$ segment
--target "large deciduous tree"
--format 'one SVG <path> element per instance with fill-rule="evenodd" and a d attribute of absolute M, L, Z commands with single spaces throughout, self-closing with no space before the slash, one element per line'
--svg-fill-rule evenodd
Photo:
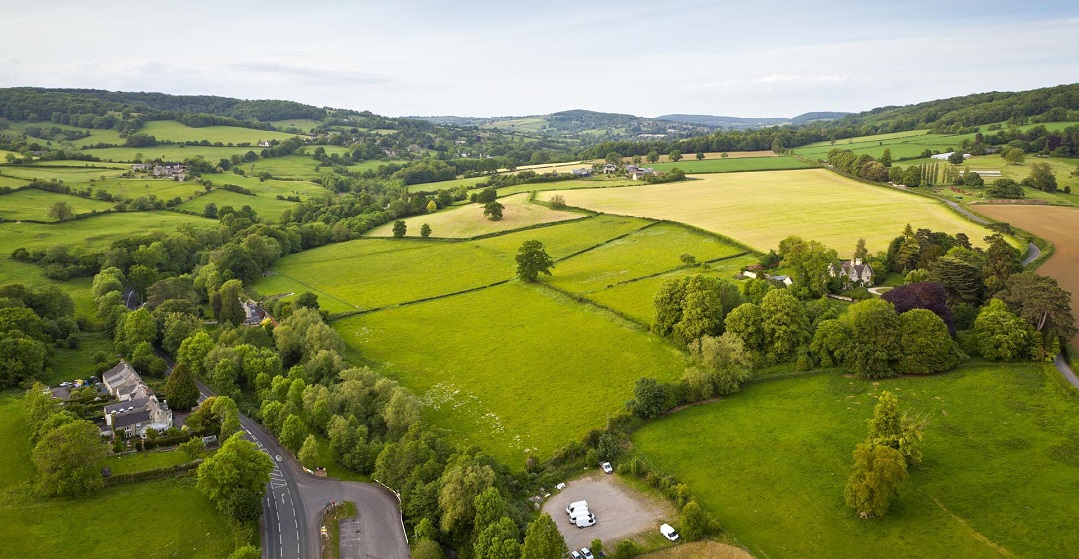
<path fill-rule="evenodd" d="M 522 548 L 521 559 L 563 559 L 568 552 L 568 548 L 555 523 L 549 514 L 543 513 L 530 524 L 527 530 Z"/>
<path fill-rule="evenodd" d="M 992 299 L 979 313 L 974 322 L 973 331 L 979 353 L 986 359 L 994 361 L 1013 361 L 1028 357 L 1034 341 L 1031 326 L 1021 318 L 1009 311 L 1005 303 L 998 299 Z"/>
<path fill-rule="evenodd" d="M 895 367 L 899 374 L 926 374 L 946 371 L 958 365 L 965 357 L 952 337 L 946 325 L 940 317 L 928 309 L 913 309 L 899 315 L 900 347 L 901 356 Z"/>
<path fill-rule="evenodd" d="M 530 240 L 523 243 L 519 249 L 516 258 L 518 278 L 526 282 L 532 282 L 536 281 L 540 273 L 551 275 L 550 269 L 554 267 L 554 262 L 546 252 L 542 243 L 537 240 Z"/>
<path fill-rule="evenodd" d="M 949 335 L 955 336 L 956 329 L 951 311 L 947 305 L 948 295 L 944 287 L 938 283 L 923 281 L 899 286 L 883 294 L 881 298 L 893 304 L 897 313 L 902 314 L 914 309 L 927 309 L 941 318 L 947 328 Z"/>
<path fill-rule="evenodd" d="M 900 452 L 890 447 L 863 443 L 858 445 L 853 454 L 854 460 L 854 469 L 845 488 L 845 500 L 848 506 L 854 509 L 862 518 L 881 517 L 886 514 L 893 498 L 898 495 L 899 488 L 909 477 L 906 461 Z"/>
<path fill-rule="evenodd" d="M 101 440 L 98 428 L 92 422 L 84 420 L 76 420 L 64 423 L 44 433 L 33 448 L 32 459 L 40 474 L 39 487 L 43 494 L 52 495 L 81 496 L 101 488 L 104 484 L 96 466 L 105 456 L 107 450 Z"/>
<path fill-rule="evenodd" d="M 766 353 L 772 362 L 782 362 L 792 360 L 799 350 L 810 341 L 810 324 L 804 307 L 789 290 L 775 289 L 764 296 L 760 306 Z"/>
<path fill-rule="evenodd" d="M 815 299 L 824 295 L 827 291 L 827 285 L 830 277 L 829 267 L 837 261 L 837 252 L 816 241 L 807 241 L 795 236 L 791 236 L 780 242 L 778 251 L 782 258 L 783 266 L 789 269 L 794 283 L 790 289 L 795 296 L 802 299 Z"/>
<path fill-rule="evenodd" d="M 242 433 L 236 433 L 229 438 L 214 455 L 209 457 L 199 466 L 196 487 L 201 491 L 224 512 L 234 516 L 249 509 L 240 501 L 253 501 L 258 508 L 274 464 L 269 455 L 261 451 L 251 442 L 243 438 Z"/>

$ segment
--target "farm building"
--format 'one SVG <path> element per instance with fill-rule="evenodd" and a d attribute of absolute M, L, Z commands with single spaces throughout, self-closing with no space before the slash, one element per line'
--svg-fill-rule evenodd
<path fill-rule="evenodd" d="M 838 264 L 832 264 L 829 269 L 830 277 L 835 277 L 844 278 L 845 283 L 849 285 L 868 286 L 873 285 L 874 272 L 870 264 L 860 259 L 843 260 Z"/>

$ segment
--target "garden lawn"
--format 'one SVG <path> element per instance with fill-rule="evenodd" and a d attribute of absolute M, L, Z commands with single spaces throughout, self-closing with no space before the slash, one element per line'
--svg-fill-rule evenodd
<path fill-rule="evenodd" d="M 597 216 L 573 222 L 506 234 L 475 241 L 452 242 L 412 239 L 365 239 L 329 245 L 282 258 L 275 265 L 273 275 L 261 279 L 253 286 L 261 295 L 269 295 L 313 291 L 319 298 L 321 307 L 332 313 L 380 308 L 481 287 L 515 278 L 517 249 L 528 239 L 540 240 L 553 258 L 564 257 L 647 225 L 648 221 L 611 216 Z"/>
<path fill-rule="evenodd" d="M 0 393 L 0 522 L 4 527 L 4 557 L 76 558 L 85 559 L 219 559 L 227 556 L 235 547 L 231 522 L 197 491 L 192 477 L 135 483 L 108 488 L 80 500 L 38 498 L 31 491 L 32 478 L 37 474 L 30 459 L 19 390 Z M 120 519 L 126 516 L 135 520 L 125 524 L 123 529 L 98 529 L 103 521 Z M 157 523 L 151 519 L 166 519 Z"/>
<path fill-rule="evenodd" d="M 42 248 L 63 244 L 73 249 L 79 248 L 89 250 L 107 247 L 112 241 L 142 235 L 155 229 L 170 231 L 182 225 L 205 226 L 214 226 L 218 223 L 214 220 L 167 211 L 142 211 L 101 214 L 87 218 L 60 223 L 49 224 L 0 222 L 0 246 L 11 247 L 9 251 L 20 247 L 29 249 Z"/>
<path fill-rule="evenodd" d="M 864 184 L 822 169 L 809 170 L 714 174 L 683 182 L 612 189 L 573 190 L 559 191 L 568 205 L 603 212 L 677 221 L 719 233 L 761 251 L 775 248 L 781 240 L 791 235 L 822 242 L 846 257 L 852 253 L 859 238 L 865 238 L 870 252 L 886 250 L 891 240 L 900 235 L 906 225 L 951 233 L 965 232 L 977 243 L 990 232 L 987 228 L 967 221 L 932 199 L 912 195 L 889 187 Z M 549 200 L 554 191 L 539 194 L 540 199 Z"/>
<path fill-rule="evenodd" d="M 667 273 L 635 280 L 626 281 L 583 294 L 591 300 L 625 314 L 643 325 L 651 326 L 654 315 L 654 296 L 666 280 L 692 275 L 714 276 L 731 282 L 744 266 L 757 263 L 760 257 L 752 255 L 730 258 L 699 267 L 689 267 L 679 268 Z"/>
<path fill-rule="evenodd" d="M 35 188 L 25 188 L 8 194 L 0 195 L 0 219 L 9 220 L 24 220 L 57 221 L 48 215 L 49 208 L 59 201 L 64 201 L 73 209 L 76 214 L 87 214 L 95 211 L 104 211 L 112 208 L 112 203 L 91 199 L 39 190 Z"/>
<path fill-rule="evenodd" d="M 53 387 L 63 381 L 68 381 L 80 378 L 85 379 L 95 374 L 93 357 L 96 352 L 100 351 L 117 360 L 112 339 L 104 332 L 91 331 L 81 333 L 81 342 L 78 348 L 56 348 L 50 374 L 41 381 Z"/>
<path fill-rule="evenodd" d="M 721 402 L 692 407 L 647 425 L 632 436 L 635 446 L 657 466 L 687 484 L 700 503 L 757 557 L 920 557 L 1066 557 L 1079 550 L 1079 531 L 1074 530 L 1079 504 L 1079 396 L 1063 386 L 1056 372 L 1034 364 L 974 364 L 944 374 L 868 382 L 846 377 L 835 371 L 751 384 Z M 924 468 L 912 470 L 911 479 L 885 518 L 862 520 L 844 504 L 843 491 L 851 466 L 853 448 L 866 436 L 867 422 L 881 390 L 890 390 L 899 397 L 900 408 L 929 418 L 923 445 Z"/>
<path fill-rule="evenodd" d="M 334 321 L 333 327 L 367 358 L 382 363 L 385 370 L 422 397 L 433 425 L 446 430 L 455 442 L 475 444 L 518 471 L 530 451 L 543 461 L 562 445 L 581 439 L 589 430 L 603 427 L 608 416 L 622 409 L 632 396 L 634 382 L 643 375 L 669 381 L 683 373 L 683 357 L 662 340 L 619 322 L 605 312 L 588 308 L 541 286 L 513 283 L 439 300 Z"/>
<path fill-rule="evenodd" d="M 501 198 L 497 201 L 504 206 L 502 219 L 493 222 L 483 214 L 485 206 L 475 203 L 459 206 L 453 206 L 431 214 L 415 216 L 404 219 L 407 228 L 406 237 L 419 237 L 422 224 L 427 224 L 432 228 L 431 236 L 445 238 L 469 238 L 487 234 L 513 230 L 541 224 L 583 218 L 584 214 L 567 211 L 556 211 L 542 205 L 529 202 L 529 193 L 522 193 Z M 394 223 L 390 222 L 369 231 L 367 236 L 384 237 L 392 237 Z"/>
<path fill-rule="evenodd" d="M 651 164 L 642 164 L 642 166 L 649 166 L 659 171 L 666 172 L 676 168 L 688 173 L 720 173 L 746 171 L 781 170 L 810 168 L 815 166 L 790 156 L 771 156 L 697 160 L 691 155 L 677 162 Z"/>
<path fill-rule="evenodd" d="M 556 287 L 576 293 L 589 293 L 601 290 L 617 284 L 675 269 L 684 266 L 680 256 L 687 254 L 694 256 L 699 263 L 732 256 L 746 251 L 707 234 L 696 232 L 677 224 L 658 223 L 634 232 L 624 237 L 611 241 L 592 250 L 557 262 L 552 276 L 543 280 Z"/>

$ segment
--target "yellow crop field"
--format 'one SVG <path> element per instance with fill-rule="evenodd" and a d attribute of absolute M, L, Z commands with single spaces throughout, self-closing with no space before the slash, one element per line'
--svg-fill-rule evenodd
<path fill-rule="evenodd" d="M 484 234 L 513 230 L 532 225 L 569 220 L 585 217 L 581 214 L 567 211 L 555 211 L 541 205 L 528 202 L 529 193 L 522 193 L 504 197 L 498 200 L 504 207 L 502 220 L 492 221 L 483 215 L 483 206 L 475 203 L 462 206 L 456 206 L 431 214 L 410 217 L 404 220 L 407 227 L 406 237 L 419 237 L 422 224 L 427 223 L 432 229 L 431 237 L 450 238 L 469 238 Z M 392 222 L 370 230 L 367 236 L 388 237 L 392 236 Z"/>
<path fill-rule="evenodd" d="M 791 235 L 817 240 L 837 250 L 840 256 L 850 256 L 859 238 L 865 238 L 870 251 L 886 250 L 889 242 L 900 234 L 906 225 L 951 233 L 964 232 L 976 243 L 990 233 L 989 229 L 966 220 L 934 200 L 901 192 L 888 187 L 867 185 L 821 169 L 701 175 L 685 182 L 602 189 L 555 191 L 539 193 L 540 199 L 548 199 L 556 194 L 562 195 L 568 205 L 608 213 L 677 221 L 725 235 L 763 252 L 776 247 L 781 239 Z"/>

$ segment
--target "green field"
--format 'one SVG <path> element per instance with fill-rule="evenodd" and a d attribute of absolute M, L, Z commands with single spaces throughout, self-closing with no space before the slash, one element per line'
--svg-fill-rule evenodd
<path fill-rule="evenodd" d="M 7 220 L 26 220 L 57 221 L 48 215 L 49 208 L 57 202 L 62 201 L 67 202 L 77 214 L 86 214 L 95 211 L 104 211 L 113 208 L 113 203 L 75 196 L 44 191 L 33 188 L 26 188 L 4 195 L 0 195 L 0 219 Z"/>
<path fill-rule="evenodd" d="M 699 263 L 732 256 L 746 251 L 708 235 L 690 230 L 679 225 L 661 223 L 638 231 L 579 255 L 557 262 L 554 275 L 543 280 L 554 286 L 567 291 L 584 294 L 605 289 L 614 285 L 682 267 L 681 254 L 691 254 Z"/>
<path fill-rule="evenodd" d="M 258 147 L 257 142 L 261 140 L 287 140 L 295 135 L 281 132 L 260 130 L 240 127 L 226 126 L 191 127 L 176 121 L 148 121 L 137 132 L 151 135 L 160 141 L 165 140 L 177 142 L 201 141 L 205 140 L 213 143 L 220 142 L 226 144 L 250 143 L 256 153 L 265 148 Z"/>
<path fill-rule="evenodd" d="M 43 122 L 21 122 L 13 123 L 10 130 L 19 133 L 24 133 L 26 128 L 30 126 L 38 126 L 44 129 L 55 127 L 69 131 L 79 131 L 91 133 L 88 137 L 78 139 L 69 143 L 76 148 L 80 148 L 85 145 L 91 145 L 101 143 L 109 143 L 113 144 L 120 143 L 124 141 L 120 136 L 118 131 L 112 130 L 94 129 L 53 123 L 49 121 Z M 54 140 L 52 144 L 62 144 L 67 142 L 60 140 Z M 31 141 L 44 142 L 44 140 L 34 138 L 30 138 Z"/>
<path fill-rule="evenodd" d="M 68 166 L 20 165 L 0 167 L 5 176 L 46 181 L 58 180 L 71 186 L 87 184 L 92 180 L 100 180 L 121 175 L 126 170 L 117 168 L 98 169 Z"/>
<path fill-rule="evenodd" d="M 36 473 L 30 458 L 19 392 L 0 393 L 0 521 L 5 526 L 4 557 L 76 557 L 90 559 L 219 559 L 228 555 L 235 546 L 229 520 L 195 489 L 193 478 L 174 479 L 127 484 L 102 490 L 90 497 L 77 500 L 37 498 L 29 488 Z M 122 521 L 125 515 L 134 515 L 136 521 L 123 523 L 123 529 L 102 528 Z"/>
<path fill-rule="evenodd" d="M 141 178 L 112 178 L 92 180 L 89 184 L 82 183 L 72 186 L 79 189 L 89 186 L 95 191 L 105 191 L 122 199 L 131 199 L 136 197 L 153 195 L 162 200 L 170 200 L 176 197 L 183 199 L 188 199 L 195 195 L 205 193 L 204 187 L 200 184 L 190 180 L 182 182 L 169 179 L 157 179 L 146 177 Z"/>
<path fill-rule="evenodd" d="M 284 120 L 270 121 L 271 124 L 276 127 L 281 129 L 294 128 L 307 132 L 319 125 L 319 121 L 308 119 L 286 119 Z"/>
<path fill-rule="evenodd" d="M 654 297 L 665 280 L 690 275 L 700 275 L 713 276 L 730 281 L 734 281 L 734 277 L 745 266 L 758 263 L 760 256 L 748 255 L 739 257 L 728 258 L 717 262 L 698 267 L 680 268 L 664 274 L 615 284 L 583 294 L 588 298 L 595 302 L 623 313 L 642 324 L 651 325 L 654 314 Z"/>
<path fill-rule="evenodd" d="M 606 314 L 587 308 L 544 288 L 515 282 L 481 291 L 344 319 L 332 324 L 345 340 L 368 358 L 378 361 L 424 400 L 434 426 L 445 429 L 454 441 L 477 445 L 512 468 L 521 469 L 528 451 L 545 460 L 559 446 L 581 439 L 588 430 L 602 427 L 607 416 L 624 408 L 635 380 L 645 375 L 665 380 L 682 374 L 683 357 L 661 339 L 621 325 Z"/>
<path fill-rule="evenodd" d="M 648 221 L 631 218 L 600 216 L 575 222 L 502 235 L 469 242 L 444 242 L 407 239 L 366 239 L 329 245 L 282 258 L 275 264 L 273 276 L 261 278 L 253 287 L 262 295 L 267 295 L 311 291 L 319 295 L 321 307 L 332 313 L 379 308 L 485 286 L 515 277 L 515 253 L 525 240 L 539 239 L 554 258 L 563 257 L 644 226 Z"/>
<path fill-rule="evenodd" d="M 186 454 L 174 449 L 169 451 L 147 451 L 121 455 L 107 456 L 100 464 L 100 468 L 109 467 L 114 475 L 139 472 L 152 469 L 168 467 L 183 464 L 190 461 Z"/>
<path fill-rule="evenodd" d="M 718 173 L 748 171 L 779 170 L 801 169 L 815 167 L 791 156 L 772 156 L 697 160 L 689 156 L 678 162 L 671 163 L 641 164 L 665 172 L 676 168 L 690 174 L 697 173 Z"/>
<path fill-rule="evenodd" d="M 640 182 L 625 178 L 597 176 L 592 178 L 529 184 L 521 184 L 503 187 L 496 190 L 500 197 L 523 192 L 576 189 L 599 188 L 626 186 L 641 184 Z"/>
<path fill-rule="evenodd" d="M 247 195 L 223 189 L 216 189 L 211 192 L 180 204 L 177 208 L 182 210 L 191 211 L 201 214 L 206 206 L 211 203 L 215 204 L 219 209 L 225 206 L 232 206 L 236 211 L 246 205 L 251 207 L 258 216 L 272 222 L 279 220 L 283 211 L 298 204 L 284 200 L 278 200 L 270 194 Z"/>
<path fill-rule="evenodd" d="M 1065 205 L 1079 205 L 1079 177 L 1071 177 L 1070 173 L 1076 170 L 1079 160 L 1066 158 L 1040 157 L 1028 155 L 1024 163 L 1009 166 L 999 155 L 976 156 L 967 160 L 963 168 L 976 172 L 997 170 L 1001 172 L 1001 177 L 1019 182 L 1028 177 L 1033 163 L 1044 163 L 1049 165 L 1056 177 L 1058 190 L 1070 185 L 1072 194 L 1067 194 L 1060 190 L 1050 193 L 1033 188 L 1024 187 L 1025 199 L 1044 201 L 1052 204 Z M 968 187 L 964 186 L 956 187 L 964 193 L 954 192 L 948 185 L 936 189 L 938 194 L 955 200 L 962 195 L 962 200 L 975 202 L 979 199 L 992 199 L 985 192 L 985 188 Z M 901 165 L 917 165 L 923 163 L 937 163 L 942 167 L 947 163 L 931 159 L 920 159 L 901 163 Z M 987 186 L 999 177 L 982 176 Z"/>
<path fill-rule="evenodd" d="M 687 484 L 702 505 L 757 557 L 879 557 L 885 549 L 889 557 L 1071 557 L 1079 547 L 1079 532 L 1073 529 L 1079 502 L 1079 399 L 1072 390 L 1063 388 L 1057 373 L 1033 364 L 992 365 L 969 364 L 947 374 L 867 382 L 845 377 L 834 372 L 755 383 L 722 402 L 693 407 L 645 426 L 633 436 L 635 446 L 658 466 Z M 843 502 L 843 490 L 852 462 L 851 451 L 864 438 L 877 393 L 886 389 L 898 395 L 901 408 L 926 415 L 930 420 L 925 432 L 923 469 L 913 469 L 910 481 L 885 518 L 861 521 Z"/>
<path fill-rule="evenodd" d="M 64 282 L 48 279 L 44 274 L 44 268 L 35 264 L 17 261 L 0 254 L 0 285 L 19 283 L 29 286 L 42 286 L 47 285 L 56 286 L 71 296 L 75 304 L 76 317 L 83 318 L 95 323 L 96 307 L 90 292 L 92 282 L 91 278 L 74 278 Z"/>
<path fill-rule="evenodd" d="M 30 182 L 26 179 L 18 178 L 10 176 L 0 175 L 0 187 L 21 188 Z M 0 172 L 4 171 L 0 167 Z"/>
<path fill-rule="evenodd" d="M 703 176 L 686 182 L 620 188 L 559 191 L 569 205 L 602 212 L 677 221 L 722 234 L 762 252 L 774 248 L 789 234 L 819 241 L 836 250 L 842 256 L 852 253 L 859 238 L 865 238 L 870 252 L 886 250 L 889 242 L 901 233 L 905 225 L 950 233 L 965 232 L 977 243 L 989 233 L 988 229 L 967 221 L 932 199 L 911 195 L 889 187 L 870 185 L 848 179 L 826 170 L 811 170 L 716 174 Z M 545 192 L 538 196 L 548 200 L 555 192 Z"/>
<path fill-rule="evenodd" d="M 216 162 L 223 158 L 229 158 L 235 154 L 242 155 L 252 150 L 257 154 L 266 148 L 255 146 L 218 147 L 212 146 L 188 146 L 182 145 L 164 145 L 141 147 L 126 147 L 104 148 L 84 150 L 84 153 L 100 158 L 104 161 L 133 162 L 141 154 L 144 161 L 159 158 L 165 161 L 182 161 L 187 158 L 201 156 L 210 161 Z"/>
<path fill-rule="evenodd" d="M 104 332 L 98 331 L 83 331 L 81 335 L 81 341 L 79 347 L 74 349 L 66 348 L 56 348 L 50 373 L 47 377 L 40 380 L 44 383 L 53 386 L 65 381 L 69 381 L 79 378 L 86 378 L 94 374 L 94 354 L 99 351 L 111 356 L 115 355 L 115 351 L 112 338 Z M 85 290 L 89 292 L 89 281 Z"/>
<path fill-rule="evenodd" d="M 105 247 L 113 241 L 141 235 L 155 229 L 168 231 L 184 224 L 199 226 L 215 226 L 217 221 L 166 211 L 150 211 L 101 214 L 93 217 L 55 224 L 17 223 L 8 222 L 0 223 L 0 246 L 15 248 L 47 248 L 54 245 L 65 244 L 72 248 L 96 249 Z"/>
<path fill-rule="evenodd" d="M 444 238 L 470 238 L 475 236 L 512 230 L 540 224 L 582 218 L 584 214 L 567 211 L 555 211 L 543 205 L 528 202 L 529 194 L 521 193 L 516 195 L 500 198 L 499 202 L 504 206 L 502 220 L 492 221 L 483 215 L 484 207 L 477 203 L 460 206 L 452 206 L 432 214 L 409 217 L 404 219 L 407 228 L 406 237 L 419 237 L 422 224 L 427 223 L 432 229 L 431 237 Z M 382 237 L 392 237 L 393 223 L 388 223 L 368 231 L 367 236 Z"/>

